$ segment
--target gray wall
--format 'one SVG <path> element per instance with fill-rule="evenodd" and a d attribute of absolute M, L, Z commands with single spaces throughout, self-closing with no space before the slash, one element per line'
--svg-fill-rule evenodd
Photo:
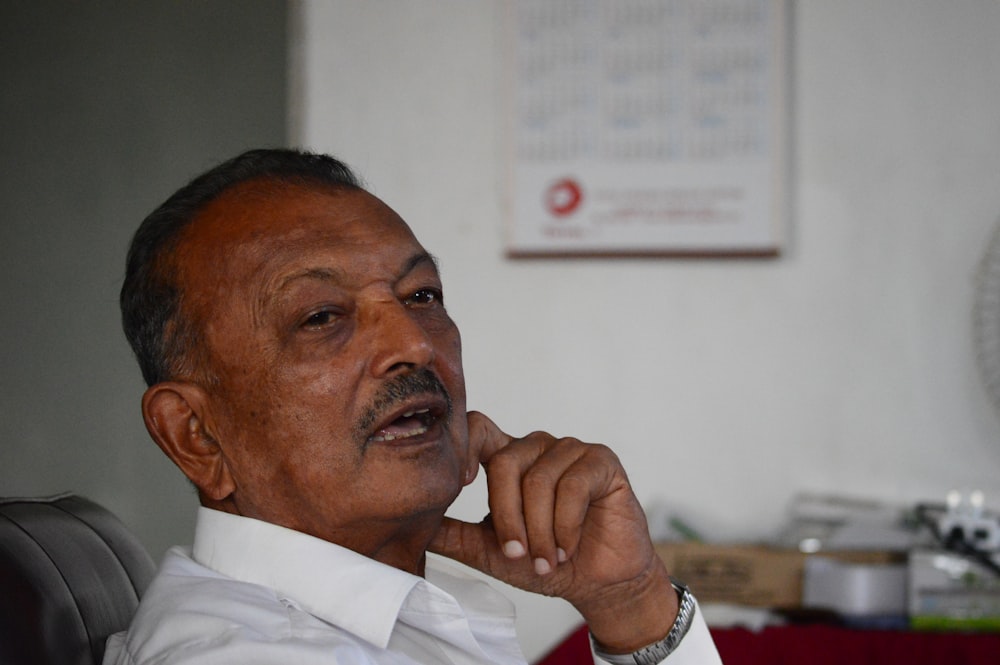
<path fill-rule="evenodd" d="M 0 495 L 37 495 L 73 490 L 107 505 L 130 525 L 157 559 L 169 544 L 188 542 L 196 500 L 192 490 L 148 438 L 138 410 L 143 384 L 120 329 L 117 301 L 127 243 L 140 220 L 182 183 L 203 169 L 246 148 L 285 143 L 286 5 L 278 0 L 158 2 L 44 2 L 26 1 L 0 3 L 0 153 L 2 157 L 0 241 L 0 359 Z"/>

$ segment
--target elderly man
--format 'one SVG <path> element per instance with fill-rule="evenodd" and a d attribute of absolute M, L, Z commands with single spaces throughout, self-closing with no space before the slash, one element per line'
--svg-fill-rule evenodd
<path fill-rule="evenodd" d="M 588 622 L 598 658 L 614 663 L 713 663 L 719 659 L 690 593 L 674 585 L 650 544 L 645 519 L 618 460 L 607 448 L 537 432 L 521 439 L 507 435 L 482 414 L 466 412 L 459 331 L 446 312 L 437 265 L 396 212 L 361 187 L 347 166 L 330 157 L 287 150 L 257 150 L 223 163 L 178 191 L 144 221 L 132 241 L 121 298 L 124 328 L 149 386 L 141 403 L 150 436 L 196 487 L 201 504 L 192 548 L 169 551 L 127 634 L 112 636 L 104 663 L 523 663 L 509 603 L 486 585 L 426 553 L 446 556 L 523 589 L 566 598 Z M 489 485 L 489 517 L 477 525 L 445 518 L 446 509 L 483 467 Z"/>

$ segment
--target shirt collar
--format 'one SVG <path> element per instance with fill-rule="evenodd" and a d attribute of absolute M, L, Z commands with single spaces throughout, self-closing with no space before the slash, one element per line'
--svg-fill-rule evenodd
<path fill-rule="evenodd" d="M 294 530 L 258 520 L 201 507 L 198 511 L 192 555 L 197 562 L 211 569 L 238 580 L 268 587 L 291 600 L 313 615 L 347 630 L 374 645 L 385 648 L 404 602 L 414 587 L 423 582 L 422 578 L 374 560 L 337 545 Z M 322 575 L 316 575 L 317 570 L 325 571 Z"/>

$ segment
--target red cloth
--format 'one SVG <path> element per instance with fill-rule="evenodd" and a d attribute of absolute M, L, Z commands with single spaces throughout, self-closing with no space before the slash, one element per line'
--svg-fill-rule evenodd
<path fill-rule="evenodd" d="M 715 629 L 711 631 L 724 665 L 1000 665 L 1000 634 L 933 633 L 929 632 L 857 630 L 819 625 L 768 628 L 758 633 L 742 629 Z M 541 660 L 537 665 L 583 665 L 592 663 L 586 627 L 579 627 Z"/>
<path fill-rule="evenodd" d="M 576 629 L 567 637 L 536 663 L 536 665 L 582 665 L 586 663 L 593 665 L 587 628 L 585 625 Z"/>

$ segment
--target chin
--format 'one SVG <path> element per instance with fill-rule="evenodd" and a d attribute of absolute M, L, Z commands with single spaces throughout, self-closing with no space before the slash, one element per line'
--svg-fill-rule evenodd
<path fill-rule="evenodd" d="M 410 515 L 425 514 L 437 514 L 442 517 L 458 497 L 463 486 L 456 478 L 453 482 L 446 482 L 439 477 L 437 482 L 431 482 L 421 486 L 422 492 L 412 498 Z"/>

